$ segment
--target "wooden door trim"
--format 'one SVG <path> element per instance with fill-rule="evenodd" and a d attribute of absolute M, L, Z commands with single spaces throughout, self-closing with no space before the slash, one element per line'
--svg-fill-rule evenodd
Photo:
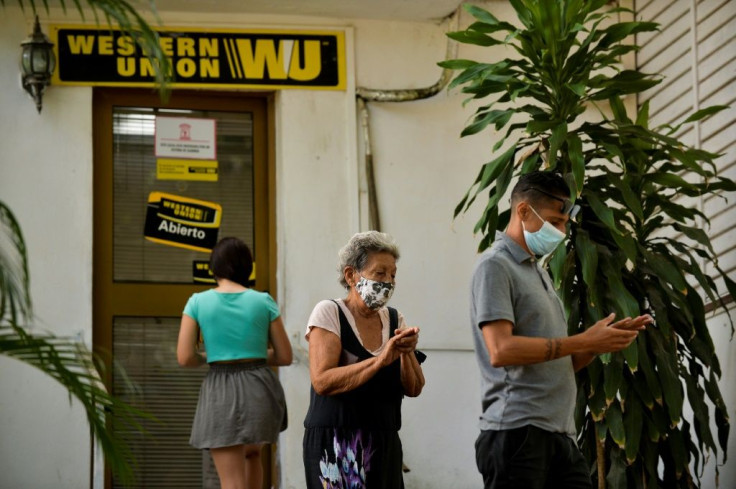
<path fill-rule="evenodd" d="M 274 113 L 272 92 L 228 92 L 174 91 L 167 103 L 162 103 L 157 93 L 146 89 L 126 89 L 94 88 L 93 93 L 93 313 L 92 338 L 94 350 L 106 364 L 103 380 L 109 389 L 112 385 L 112 322 L 114 316 L 180 316 L 184 305 L 183 301 L 166 299 L 165 288 L 171 290 L 172 284 L 142 283 L 113 283 L 113 216 L 112 108 L 116 106 L 175 108 L 218 111 L 253 112 L 253 138 L 254 182 L 265 182 L 265 188 L 254 185 L 254 222 L 256 231 L 265 227 L 265 232 L 254 232 L 254 252 L 257 270 L 256 287 L 261 290 L 267 290 L 276 298 L 276 201 Z M 188 297 L 193 293 L 208 287 L 191 284 L 174 284 L 180 295 Z M 271 467 L 271 484 L 277 475 L 272 452 L 266 455 Z M 105 487 L 111 487 L 110 472 L 106 470 Z M 258 253 L 258 249 L 266 249 L 267 253 Z"/>

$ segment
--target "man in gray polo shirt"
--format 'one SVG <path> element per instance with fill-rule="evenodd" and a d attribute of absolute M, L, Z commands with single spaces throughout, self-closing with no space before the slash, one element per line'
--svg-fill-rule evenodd
<path fill-rule="evenodd" d="M 481 372 L 483 414 L 480 418 L 481 433 L 476 442 L 476 461 L 486 489 L 515 488 L 592 488 L 588 466 L 575 443 L 574 411 L 576 395 L 575 372 L 590 363 L 596 354 L 623 350 L 652 319 L 647 315 L 615 322 L 613 313 L 579 334 L 567 337 L 567 322 L 562 304 L 546 271 L 539 266 L 536 256 L 548 254 L 566 237 L 567 223 L 576 210 L 569 199 L 570 192 L 563 178 L 551 172 L 535 172 L 520 177 L 511 194 L 511 220 L 505 232 L 497 232 L 493 245 L 481 255 L 473 273 L 471 293 L 471 319 L 476 356 Z"/>

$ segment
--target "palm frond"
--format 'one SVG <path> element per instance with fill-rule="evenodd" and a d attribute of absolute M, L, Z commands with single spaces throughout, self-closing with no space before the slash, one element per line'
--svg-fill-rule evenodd
<path fill-rule="evenodd" d="M 31 334 L 18 325 L 3 323 L 0 326 L 0 354 L 13 358 L 35 367 L 47 374 L 66 388 L 70 396 L 76 398 L 83 406 L 91 432 L 99 443 L 112 471 L 121 483 L 128 485 L 134 481 L 134 473 L 135 461 L 129 445 L 108 426 L 108 419 L 115 418 L 116 423 L 121 423 L 134 431 L 145 432 L 140 421 L 151 416 L 121 401 L 106 391 L 102 382 L 92 353 L 81 343 L 69 338 L 62 338 L 47 334 Z"/>
<path fill-rule="evenodd" d="M 20 325 L 32 320 L 26 247 L 19 224 L 8 206 L 0 201 L 0 354 L 13 358 L 39 369 L 67 388 L 70 398 L 75 398 L 82 404 L 92 433 L 100 445 L 113 473 L 125 485 L 133 483 L 135 462 L 129 445 L 110 428 L 109 421 L 114 418 L 118 424 L 142 433 L 146 432 L 140 422 L 153 417 L 117 399 L 107 391 L 101 380 L 103 364 L 83 343 L 71 338 L 58 337 L 48 333 L 31 333 Z"/>
<path fill-rule="evenodd" d="M 20 317 L 26 318 L 31 315 L 31 302 L 30 298 L 25 243 L 19 225 L 11 210 L 0 200 L 0 320 L 5 319 L 16 323 Z"/>

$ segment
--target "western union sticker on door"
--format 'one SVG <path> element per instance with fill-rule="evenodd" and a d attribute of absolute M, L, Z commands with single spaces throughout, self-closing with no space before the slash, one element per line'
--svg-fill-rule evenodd
<path fill-rule="evenodd" d="M 151 192 L 148 200 L 144 234 L 145 238 L 151 241 L 167 245 L 201 251 L 209 253 L 216 243 L 222 215 L 222 208 L 219 204 L 160 192 Z"/>
<path fill-rule="evenodd" d="M 172 159 L 162 159 L 157 159 L 157 179 L 162 180 L 176 180 L 205 181 L 214 182 L 218 181 L 218 161 L 196 160 Z"/>
<path fill-rule="evenodd" d="M 159 31 L 161 48 L 169 58 L 175 87 L 208 88 L 303 88 L 344 90 L 346 86 L 346 69 L 344 32 L 337 30 L 294 30 L 272 29 L 230 30 L 188 29 Z M 52 83 L 61 85 L 154 86 L 155 78 L 154 66 L 130 37 L 109 28 L 51 25 L 50 32 L 57 60 L 57 68 L 52 77 Z"/>
<path fill-rule="evenodd" d="M 209 267 L 209 261 L 199 260 L 193 260 L 193 283 L 216 284 L 216 280 Z M 256 278 L 256 263 L 253 263 L 253 268 L 250 276 L 248 280 L 248 286 L 254 286 Z"/>

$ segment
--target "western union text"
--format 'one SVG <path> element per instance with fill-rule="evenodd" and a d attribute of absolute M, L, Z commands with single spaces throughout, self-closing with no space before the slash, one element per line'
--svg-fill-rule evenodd
<path fill-rule="evenodd" d="M 243 81 L 268 79 L 273 80 L 289 80 L 305 82 L 316 79 L 322 71 L 321 46 L 320 40 L 298 39 L 252 39 L 220 37 L 169 37 L 161 35 L 160 42 L 163 52 L 171 58 L 172 69 L 178 79 L 188 79 L 192 77 L 218 79 L 226 69 L 230 78 Z M 70 33 L 65 36 L 70 54 L 77 56 L 92 56 L 115 57 L 117 75 L 122 78 L 138 77 L 155 78 L 155 67 L 148 58 L 140 56 L 131 36 L 124 36 Z"/>

